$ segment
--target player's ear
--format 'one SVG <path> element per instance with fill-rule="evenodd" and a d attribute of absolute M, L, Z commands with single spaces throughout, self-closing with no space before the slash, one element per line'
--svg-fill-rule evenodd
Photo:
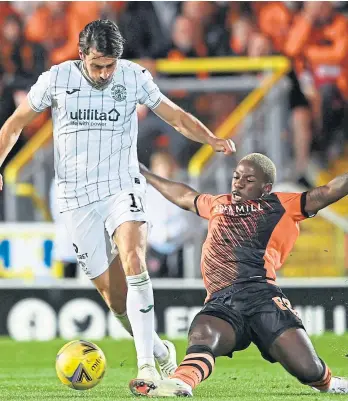
<path fill-rule="evenodd" d="M 84 55 L 81 49 L 79 49 L 79 57 L 82 61 L 84 59 Z"/>
<path fill-rule="evenodd" d="M 263 186 L 263 191 L 262 196 L 265 196 L 271 193 L 272 189 L 272 184 L 270 183 L 268 183 Z"/>

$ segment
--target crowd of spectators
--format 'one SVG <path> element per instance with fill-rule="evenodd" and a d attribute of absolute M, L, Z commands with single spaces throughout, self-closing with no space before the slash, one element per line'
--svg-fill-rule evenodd
<path fill-rule="evenodd" d="M 294 68 L 290 76 L 293 88 L 290 99 L 296 177 L 301 177 L 306 169 L 311 148 L 315 145 L 318 151 L 326 151 L 335 138 L 335 133 L 344 125 L 344 112 L 348 91 L 348 65 L 347 58 L 348 36 L 348 23 L 344 13 L 347 7 L 346 2 L 206 2 L 199 1 L 169 2 L 62 2 L 58 1 L 42 2 L 0 2 L 0 38 L 3 45 L 0 57 L 0 125 L 5 121 L 41 72 L 53 65 L 78 56 L 76 43 L 79 31 L 92 19 L 107 18 L 117 21 L 126 40 L 124 58 L 142 59 L 154 75 L 157 75 L 151 61 L 157 58 L 182 59 L 186 57 L 245 56 L 251 57 L 278 54 L 286 55 L 292 60 Z M 144 125 L 143 142 L 149 144 L 142 153 L 145 163 L 149 163 L 151 143 L 148 139 L 150 130 L 153 140 L 164 134 L 173 137 L 158 121 L 150 125 L 146 119 L 155 119 L 143 109 L 138 114 Z M 172 148 L 184 150 L 176 155 L 184 167 L 196 146 L 188 147 L 184 143 Z M 43 115 L 30 126 L 14 151 L 43 123 L 47 115 Z M 210 118 L 211 128 L 215 130 L 214 118 Z M 197 79 L 205 79 L 207 74 L 198 74 Z M 200 101 L 197 109 L 204 108 L 204 102 Z M 230 96 L 229 101 L 233 107 L 234 100 Z M 140 129 L 140 142 L 143 133 Z M 217 122 L 219 113 L 215 112 Z M 218 101 L 221 105 L 227 102 Z"/>
<path fill-rule="evenodd" d="M 89 21 L 100 18 L 108 18 L 117 22 L 126 41 L 124 58 L 140 59 L 156 78 L 155 58 L 165 58 L 180 60 L 189 57 L 247 56 L 256 57 L 280 54 L 288 57 L 292 64 L 292 69 L 288 76 L 291 87 L 289 95 L 290 126 L 294 164 L 293 179 L 307 186 L 306 171 L 313 149 L 322 161 L 337 156 L 337 149 L 341 152 L 344 148 L 339 140 L 345 140 L 346 125 L 345 114 L 348 96 L 348 35 L 347 2 L 324 2 L 320 1 L 300 2 L 258 2 L 162 1 L 128 2 L 118 1 L 38 2 L 15 1 L 0 3 L 0 39 L 2 46 L 0 54 L 0 127 L 41 73 L 52 65 L 78 57 L 77 44 L 78 33 Z M 145 164 L 150 165 L 153 151 L 168 152 L 173 156 L 179 167 L 185 168 L 190 157 L 199 146 L 187 141 L 141 105 L 138 110 L 139 120 L 139 157 Z M 238 101 L 234 94 L 223 93 L 218 95 L 207 95 L 187 101 L 186 105 L 194 105 L 194 111 L 213 131 L 233 109 Z M 13 151 L 14 154 L 48 117 L 45 113 L 28 127 Z M 152 252 L 158 259 L 158 269 L 163 271 L 162 260 L 155 245 Z M 207 78 L 207 73 L 200 73 L 195 77 L 201 81 Z M 185 93 L 175 93 L 184 105 Z M 171 164 L 170 159 L 162 154 L 162 159 Z"/>
<path fill-rule="evenodd" d="M 297 176 L 301 176 L 306 167 L 311 147 L 316 146 L 318 150 L 326 150 L 335 138 L 335 133 L 344 124 L 344 112 L 348 91 L 348 21 L 344 14 L 347 7 L 346 2 L 220 2 L 198 1 L 149 2 L 97 1 L 63 2 L 59 1 L 41 2 L 12 1 L 14 2 L 0 2 L 0 37 L 2 45 L 0 56 L 0 125 L 4 122 L 42 71 L 54 64 L 78 57 L 77 46 L 78 33 L 90 20 L 106 17 L 117 22 L 126 40 L 124 58 L 142 59 L 155 76 L 156 72 L 151 61 L 157 58 L 182 59 L 186 57 L 245 56 L 251 57 L 278 54 L 287 55 L 292 61 L 294 69 L 289 76 L 294 89 L 290 96 L 290 107 L 292 112 L 293 144 Z M 33 123 L 25 132 L 24 140 L 34 133 L 48 115 L 44 115 Z M 144 139 L 149 135 L 148 124 L 149 113 L 143 110 L 139 112 L 140 121 L 144 121 Z M 154 125 L 155 137 L 169 133 L 157 121 Z M 184 166 L 195 147 L 190 152 L 177 155 Z M 148 163 L 150 154 L 144 154 L 144 162 Z M 205 79 L 207 74 L 198 74 L 197 79 Z M 182 143 L 180 149 L 188 149 Z M 212 118 L 212 129 L 216 128 Z M 198 108 L 205 106 L 203 101 Z"/>

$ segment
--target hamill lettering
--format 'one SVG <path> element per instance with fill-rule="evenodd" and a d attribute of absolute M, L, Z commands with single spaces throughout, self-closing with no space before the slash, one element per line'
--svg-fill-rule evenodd
<path fill-rule="evenodd" d="M 235 205 L 226 205 L 220 204 L 215 206 L 213 212 L 213 214 L 224 214 L 232 216 L 234 216 L 249 215 L 250 213 L 261 212 L 264 210 L 261 205 L 260 203 L 243 203 L 245 204 Z"/>
<path fill-rule="evenodd" d="M 70 112 L 70 117 L 72 120 L 95 121 L 109 121 L 114 122 L 118 121 L 120 114 L 114 107 L 113 109 L 107 112 L 100 111 L 96 109 L 78 109 L 78 110 L 74 112 Z"/>

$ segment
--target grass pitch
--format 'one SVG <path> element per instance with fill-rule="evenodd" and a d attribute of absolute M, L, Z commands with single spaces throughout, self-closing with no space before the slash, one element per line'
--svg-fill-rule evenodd
<path fill-rule="evenodd" d="M 66 341 L 60 340 L 45 342 L 24 342 L 18 343 L 6 338 L 0 338 L 0 401 L 7 401 L 51 401 L 55 400 L 66 401 L 86 400 L 91 401 L 121 401 L 134 398 L 128 390 L 128 381 L 136 375 L 136 363 L 134 347 L 131 341 L 118 341 L 107 339 L 96 343 L 102 348 L 107 358 L 108 366 L 106 375 L 102 382 L 96 388 L 86 391 L 78 391 L 67 388 L 60 383 L 55 373 L 55 357 L 57 352 Z M 228 358 L 219 358 L 213 375 L 194 392 L 195 398 L 201 400 L 214 400 L 225 401 L 230 400 L 253 401 L 279 400 L 292 401 L 304 400 L 306 401 L 340 399 L 347 398 L 343 395 L 330 395 L 320 394 L 300 384 L 283 370 L 279 364 L 271 364 L 263 360 L 256 347 L 252 346 L 245 351 L 236 353 L 232 360 Z M 322 337 L 312 338 L 319 355 L 330 365 L 334 375 L 348 376 L 348 335 L 338 337 L 333 334 L 326 334 Z M 186 341 L 175 341 L 180 361 L 185 352 Z"/>

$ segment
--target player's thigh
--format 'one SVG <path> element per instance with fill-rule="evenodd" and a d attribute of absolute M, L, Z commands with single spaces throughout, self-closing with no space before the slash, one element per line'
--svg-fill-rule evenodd
<path fill-rule="evenodd" d="M 105 231 L 103 219 L 101 217 L 91 205 L 87 205 L 87 206 L 62 213 L 61 217 L 66 227 L 69 234 L 75 250 L 78 263 L 89 279 L 94 279 L 104 273 L 108 268 L 109 264 L 106 251 L 106 242 L 104 232 Z"/>
<path fill-rule="evenodd" d="M 298 378 L 301 382 L 308 383 L 318 381 L 322 376 L 324 372 L 324 366 L 317 354 L 309 337 L 304 329 L 298 328 L 289 328 L 275 339 L 269 350 L 269 354 L 286 369 L 289 373 Z"/>
<path fill-rule="evenodd" d="M 280 362 L 287 371 L 303 381 L 318 380 L 323 368 L 305 331 L 301 320 L 295 311 L 293 310 L 289 301 L 280 291 L 281 290 L 267 291 L 259 300 L 260 306 L 259 311 L 255 311 L 256 313 L 247 320 L 252 334 L 252 340 L 257 346 L 265 359 L 271 362 Z"/>
<path fill-rule="evenodd" d="M 198 314 L 193 321 L 190 328 L 188 338 L 189 346 L 196 345 L 205 345 L 211 348 L 215 357 L 228 355 L 235 349 L 236 343 L 236 333 L 234 328 L 225 320 L 215 316 L 206 314 Z"/>
<path fill-rule="evenodd" d="M 225 355 L 231 357 L 234 351 L 239 351 L 248 347 L 251 342 L 249 332 L 242 315 L 236 307 L 230 303 L 231 293 L 227 292 L 220 296 L 212 299 L 204 305 L 201 311 L 197 314 L 192 323 L 189 332 L 189 340 L 192 345 L 198 342 L 203 345 L 202 341 L 209 342 L 204 345 L 208 345 L 213 349 L 215 357 Z"/>
<path fill-rule="evenodd" d="M 138 190 L 124 191 L 117 195 L 108 199 L 104 206 L 105 222 L 105 226 L 108 232 L 119 252 L 123 267 L 127 275 L 139 274 L 147 269 L 145 260 L 147 241 L 147 233 L 148 229 L 147 222 L 147 217 L 145 207 L 145 197 L 144 193 Z"/>

